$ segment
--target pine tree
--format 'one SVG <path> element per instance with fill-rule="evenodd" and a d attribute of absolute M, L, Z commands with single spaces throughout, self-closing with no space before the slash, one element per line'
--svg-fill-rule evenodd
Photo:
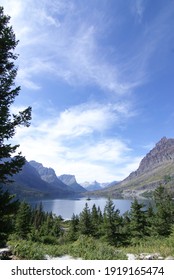
<path fill-rule="evenodd" d="M 27 238 L 28 234 L 30 233 L 31 227 L 31 208 L 28 203 L 24 202 L 21 202 L 19 208 L 18 212 L 16 216 L 16 222 L 15 226 L 16 230 L 16 234 L 19 235 L 17 236 L 23 239 Z"/>
<path fill-rule="evenodd" d="M 171 196 L 168 192 L 164 186 L 161 185 L 155 190 L 154 195 L 155 206 L 156 210 L 155 215 L 153 222 L 153 233 L 156 235 L 168 236 L 170 234 L 172 225 L 174 222 L 174 203 Z"/>
<path fill-rule="evenodd" d="M 72 219 L 71 217 L 70 225 L 68 230 L 67 239 L 70 241 L 76 241 L 78 239 L 79 227 L 79 219 L 78 215 L 73 214 Z"/>
<path fill-rule="evenodd" d="M 95 203 L 92 208 L 91 214 L 91 218 L 93 231 L 92 235 L 97 238 L 99 238 L 101 235 L 101 228 L 103 220 L 102 218 L 102 214 L 99 206 L 97 210 Z"/>
<path fill-rule="evenodd" d="M 17 58 L 19 56 L 13 53 L 18 43 L 15 37 L 15 35 L 11 26 L 9 26 L 10 17 L 5 15 L 4 14 L 3 7 L 0 6 L 0 203 L 1 208 L 0 213 L 0 236 L 1 242 L 5 242 L 10 231 L 9 230 L 11 227 L 11 219 L 16 212 L 17 208 L 17 202 L 12 201 L 12 197 L 8 191 L 4 192 L 4 185 L 10 181 L 10 177 L 19 172 L 25 162 L 25 158 L 19 152 L 17 155 L 16 151 L 19 145 L 11 145 L 9 141 L 15 134 L 16 128 L 21 125 L 25 126 L 29 126 L 31 118 L 31 107 L 29 107 L 23 111 L 16 114 L 11 114 L 11 106 L 14 102 L 20 91 L 20 87 L 16 87 L 14 82 L 17 74 L 17 69 L 14 64 L 14 62 Z M 16 156 L 12 157 L 15 152 Z"/>
<path fill-rule="evenodd" d="M 121 219 L 119 213 L 120 213 L 118 209 L 115 210 L 115 206 L 112 200 L 110 199 L 108 199 L 104 211 L 103 230 L 104 238 L 109 244 L 114 245 L 119 245 L 121 240 L 120 231 Z"/>
<path fill-rule="evenodd" d="M 147 212 L 146 210 L 146 215 L 147 231 L 147 235 L 150 236 L 153 234 L 153 228 L 155 215 L 154 208 L 151 203 L 148 207 Z"/>
<path fill-rule="evenodd" d="M 43 202 L 39 203 L 40 204 L 36 206 L 35 209 L 32 210 L 32 215 L 31 213 L 32 220 L 32 224 L 35 229 L 38 230 L 41 226 L 44 221 L 45 217 L 45 212 L 44 214 L 43 207 L 42 203 Z"/>
<path fill-rule="evenodd" d="M 146 235 L 146 220 L 145 211 L 142 210 L 142 209 L 144 205 L 140 203 L 138 203 L 137 199 L 134 199 L 134 201 L 131 206 L 130 213 L 130 222 L 129 227 L 131 236 L 135 242 L 142 238 Z"/>
<path fill-rule="evenodd" d="M 93 233 L 93 227 L 92 223 L 90 210 L 87 203 L 86 202 L 85 207 L 81 213 L 80 212 L 79 226 L 79 230 L 81 234 L 86 235 L 92 235 Z"/>
<path fill-rule="evenodd" d="M 10 194 L 7 189 L 7 191 L 3 191 L 1 187 L 0 190 L 0 246 L 4 246 L 7 240 L 8 236 L 12 231 L 14 229 L 14 225 L 13 222 L 15 217 L 15 213 L 16 213 L 19 206 L 19 202 L 18 201 L 14 201 L 14 195 L 10 195 Z"/>
<path fill-rule="evenodd" d="M 10 17 L 3 14 L 3 7 L 0 7 L 0 185 L 9 181 L 9 177 L 19 172 L 25 162 L 25 158 L 21 155 L 20 151 L 16 156 L 12 157 L 12 156 L 16 151 L 19 145 L 11 145 L 9 141 L 15 134 L 17 127 L 22 125 L 25 126 L 29 126 L 31 118 L 31 107 L 29 107 L 23 111 L 16 114 L 12 114 L 10 109 L 15 100 L 19 93 L 20 87 L 15 87 L 14 81 L 16 77 L 17 73 L 17 69 L 14 64 L 14 62 L 17 58 L 19 56 L 13 53 L 18 43 L 15 37 L 15 35 L 11 26 L 9 26 Z"/>

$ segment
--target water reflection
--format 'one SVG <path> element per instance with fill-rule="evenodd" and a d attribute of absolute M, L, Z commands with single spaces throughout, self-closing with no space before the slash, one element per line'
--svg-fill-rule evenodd
<path fill-rule="evenodd" d="M 42 200 L 32 201 L 31 205 L 35 205 L 41 202 L 42 202 L 43 207 L 44 211 L 49 212 L 53 211 L 52 212 L 57 215 L 61 215 L 63 219 L 71 219 L 74 212 L 75 215 L 81 214 L 79 213 L 84 209 L 86 202 L 91 210 L 94 203 L 98 208 L 98 205 L 103 213 L 107 200 L 107 198 L 100 198 L 96 199 L 96 198 L 90 200 L 86 200 L 86 198 L 81 198 L 83 199 L 60 199 Z M 114 202 L 115 208 L 120 210 L 121 215 L 130 209 L 132 201 L 133 200 L 119 199 L 113 199 L 112 201 Z"/>

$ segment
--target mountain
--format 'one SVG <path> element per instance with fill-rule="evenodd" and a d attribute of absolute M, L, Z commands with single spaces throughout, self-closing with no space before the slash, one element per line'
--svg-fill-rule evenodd
<path fill-rule="evenodd" d="M 91 183 L 89 182 L 85 182 L 81 184 L 87 191 L 91 191 L 102 190 L 102 188 L 100 184 L 101 183 L 99 183 L 96 181 L 92 182 Z"/>
<path fill-rule="evenodd" d="M 27 199 L 32 198 L 38 197 L 47 198 L 58 198 L 77 197 L 82 190 L 84 190 L 81 186 L 77 186 L 77 190 L 74 190 L 74 186 L 69 186 L 62 182 L 56 175 L 54 169 L 45 167 L 42 164 L 35 161 L 29 161 L 31 162 L 26 162 L 21 171 L 17 174 L 13 176 L 14 182 L 9 185 L 8 188 L 11 193 L 17 194 L 17 197 L 22 199 L 27 198 Z"/>
<path fill-rule="evenodd" d="M 40 175 L 37 171 L 32 165 L 27 162 L 26 162 L 22 169 L 18 174 L 14 175 L 12 179 L 15 181 L 13 183 L 9 184 L 8 188 L 11 193 L 16 193 L 18 198 L 26 198 L 43 197 L 47 197 L 51 198 L 56 197 L 63 197 L 71 195 L 74 195 L 74 192 L 72 190 L 70 191 L 65 188 L 69 186 L 65 186 L 64 190 L 62 186 L 55 186 L 43 180 L 42 179 Z"/>
<path fill-rule="evenodd" d="M 35 168 L 35 169 L 38 173 L 43 181 L 47 182 L 48 183 L 53 187 L 63 190 L 70 191 L 72 192 L 72 189 L 70 188 L 60 180 L 58 178 L 54 170 L 55 169 L 45 167 L 40 163 L 37 162 L 33 160 L 29 162 L 30 165 Z"/>
<path fill-rule="evenodd" d="M 174 193 L 174 139 L 168 139 L 164 136 L 155 146 L 141 161 L 139 166 L 137 170 L 133 172 L 126 178 L 122 181 L 117 184 L 102 191 L 95 194 L 102 195 L 107 195 L 119 197 L 119 196 L 124 197 L 144 196 L 148 196 L 153 192 L 155 188 L 161 184 L 165 185 Z"/>
<path fill-rule="evenodd" d="M 78 184 L 74 175 L 66 174 L 64 174 L 58 177 L 59 179 L 60 180 L 65 184 L 72 188 L 74 192 L 79 193 L 86 192 L 86 190 L 79 184 Z"/>
<path fill-rule="evenodd" d="M 109 187 L 117 184 L 117 181 L 115 181 L 108 183 L 109 182 L 105 183 L 100 183 L 96 181 L 92 181 L 94 182 L 85 182 L 81 184 L 87 191 L 94 191 L 101 190 L 105 188 L 108 188 Z"/>

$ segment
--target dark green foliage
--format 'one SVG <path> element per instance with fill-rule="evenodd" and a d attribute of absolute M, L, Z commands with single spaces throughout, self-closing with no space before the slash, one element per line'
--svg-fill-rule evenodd
<path fill-rule="evenodd" d="M 16 221 L 15 226 L 17 236 L 23 239 L 26 238 L 31 228 L 31 209 L 29 205 L 25 202 L 21 202 L 23 203 L 20 203 L 19 209 L 16 217 Z"/>
<path fill-rule="evenodd" d="M 103 222 L 103 218 L 102 213 L 100 209 L 100 208 L 99 206 L 97 210 L 95 203 L 92 208 L 91 215 L 92 227 L 93 231 L 92 235 L 97 238 L 99 238 L 101 235 L 101 226 Z"/>
<path fill-rule="evenodd" d="M 13 231 L 14 227 L 13 220 L 14 222 L 15 215 L 17 211 L 19 204 L 19 202 L 18 201 L 14 201 L 14 196 L 9 194 L 8 190 L 4 192 L 2 189 L 3 188 L 0 188 L 0 246 L 4 246 L 7 240 L 9 234 Z"/>
<path fill-rule="evenodd" d="M 125 259 L 126 257 L 122 252 L 114 247 L 121 247 L 139 250 L 143 246 L 155 246 L 155 251 L 159 240 L 160 249 L 166 256 L 165 245 L 168 251 L 173 244 L 173 229 L 174 225 L 173 220 L 173 203 L 171 198 L 161 186 L 155 192 L 156 203 L 155 208 L 150 205 L 147 210 L 142 209 L 144 205 L 140 203 L 135 199 L 131 206 L 131 210 L 120 216 L 119 210 L 115 208 L 113 201 L 109 199 L 106 204 L 103 215 L 99 207 L 98 210 L 94 204 L 91 211 L 90 210 L 87 203 L 79 216 L 73 215 L 71 220 L 64 222 L 61 217 L 57 217 L 51 213 L 45 213 L 42 208 L 42 204 L 32 209 L 24 203 L 20 206 L 20 210 L 16 216 L 16 230 L 17 238 L 14 234 L 9 244 L 13 244 L 15 238 L 18 245 L 14 248 L 20 256 L 32 259 L 38 259 L 43 258 L 43 250 L 47 250 L 45 246 L 50 246 L 53 255 L 60 255 L 62 251 L 64 254 L 68 254 L 85 259 Z M 159 218 L 162 212 L 170 214 L 170 219 L 165 217 L 164 221 L 170 222 L 170 231 L 159 232 L 159 222 Z M 39 251 L 35 249 L 35 246 L 43 249 Z M 24 242 L 17 239 L 24 238 Z M 31 213 L 29 218 L 27 213 Z M 28 223 L 25 222 L 28 218 Z M 163 222 L 161 226 L 163 229 Z M 158 237 L 156 240 L 156 234 Z"/>
<path fill-rule="evenodd" d="M 44 218 L 45 214 L 43 210 L 43 206 L 41 202 L 39 205 L 35 207 L 36 208 L 32 210 L 31 218 L 33 226 L 36 230 L 40 229 L 41 226 L 44 220 Z"/>
<path fill-rule="evenodd" d="M 71 219 L 67 235 L 67 239 L 70 241 L 76 241 L 78 239 L 79 233 L 79 219 L 78 215 L 73 214 L 72 218 Z"/>
<path fill-rule="evenodd" d="M 152 230 L 154 222 L 155 216 L 154 207 L 150 204 L 146 212 L 146 229 L 147 227 L 146 232 L 146 233 L 149 237 L 150 236 L 153 234 L 153 230 Z"/>
<path fill-rule="evenodd" d="M 161 185 L 155 190 L 154 194 L 154 198 L 156 211 L 153 221 L 152 229 L 153 228 L 154 235 L 158 235 L 167 236 L 170 234 L 172 225 L 174 222 L 174 203 L 171 196 L 165 188 L 165 187 Z"/>
<path fill-rule="evenodd" d="M 134 199 L 134 201 L 131 206 L 130 213 L 130 219 L 129 228 L 131 237 L 135 240 L 137 240 L 143 238 L 146 234 L 146 225 L 147 225 L 145 213 L 142 209 L 144 205 L 140 203 L 138 203 L 137 199 Z"/>
<path fill-rule="evenodd" d="M 92 235 L 93 233 L 93 226 L 91 216 L 90 210 L 87 203 L 86 203 L 84 208 L 80 215 L 79 222 L 79 228 L 80 234 L 85 235 Z"/>
<path fill-rule="evenodd" d="M 17 69 L 14 64 L 14 62 L 17 58 L 19 56 L 13 53 L 18 43 L 15 37 L 12 27 L 8 25 L 10 20 L 9 16 L 4 15 L 3 9 L 0 5 L 0 189 L 0 239 L 2 244 L 5 241 L 12 228 L 12 223 L 13 215 L 16 211 L 17 203 L 12 202 L 12 197 L 8 191 L 3 193 L 2 188 L 7 183 L 11 181 L 10 177 L 19 172 L 25 162 L 25 158 L 19 153 L 17 154 L 16 150 L 20 145 L 11 145 L 9 141 L 15 134 L 16 128 L 21 125 L 28 126 L 31 119 L 31 108 L 29 107 L 25 110 L 16 114 L 12 114 L 10 108 L 14 102 L 20 91 L 20 87 L 15 87 L 14 81 L 16 77 L 17 73 Z M 15 157 L 11 156 L 16 153 Z"/>
<path fill-rule="evenodd" d="M 94 237 L 81 235 L 77 241 L 72 244 L 70 250 L 69 248 L 69 253 L 73 255 L 75 257 L 81 258 L 87 260 L 112 260 L 123 259 L 127 259 L 125 255 L 122 252 L 115 250 L 115 247 L 109 245 L 105 242 L 101 242 L 100 240 L 96 240 Z"/>
<path fill-rule="evenodd" d="M 119 213 L 119 209 L 115 210 L 115 207 L 113 201 L 110 199 L 109 199 L 106 204 L 104 211 L 103 226 L 103 232 L 104 238 L 109 244 L 114 245 L 118 245 L 120 241 L 120 227 L 121 219 Z"/>
<path fill-rule="evenodd" d="M 18 43 L 15 37 L 12 27 L 8 25 L 10 20 L 9 16 L 4 15 L 2 6 L 0 8 L 0 184 L 5 183 L 9 181 L 9 177 L 19 172 L 25 162 L 25 158 L 19 152 L 15 157 L 11 158 L 11 157 L 16 151 L 19 145 L 12 146 L 8 141 L 15 135 L 16 127 L 23 125 L 24 126 L 29 126 L 31 118 L 31 107 L 29 107 L 23 111 L 16 114 L 11 114 L 10 107 L 14 102 L 20 91 L 20 87 L 15 87 L 14 81 L 16 77 L 17 73 L 17 69 L 14 64 L 14 62 L 17 58 L 19 56 L 13 53 Z"/>

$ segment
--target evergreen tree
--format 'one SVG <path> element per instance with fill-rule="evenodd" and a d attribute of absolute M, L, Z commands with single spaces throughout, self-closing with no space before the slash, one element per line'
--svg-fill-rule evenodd
<path fill-rule="evenodd" d="M 130 226 L 130 215 L 129 211 L 127 211 L 123 214 L 122 219 L 121 233 L 122 237 L 122 243 L 125 245 L 129 244 L 131 239 Z"/>
<path fill-rule="evenodd" d="M 16 233 L 19 237 L 23 239 L 27 238 L 28 234 L 30 233 L 31 227 L 31 208 L 28 203 L 24 202 L 21 202 L 19 208 L 18 212 L 16 216 L 16 221 L 15 225 Z"/>
<path fill-rule="evenodd" d="M 62 219 L 61 216 L 59 216 L 53 215 L 53 221 L 52 232 L 51 230 L 52 236 L 53 236 L 57 238 L 60 237 L 61 233 L 62 235 L 61 223 Z"/>
<path fill-rule="evenodd" d="M 150 204 L 147 210 L 146 215 L 147 231 L 147 235 L 151 236 L 153 233 L 154 217 L 155 219 L 154 207 Z"/>
<path fill-rule="evenodd" d="M 14 229 L 14 225 L 13 222 L 15 217 L 15 213 L 16 213 L 19 206 L 19 202 L 18 201 L 14 201 L 14 195 L 10 195 L 10 194 L 7 189 L 7 191 L 3 191 L 1 187 L 0 190 L 0 246 L 1 246 L 5 245 L 8 236 L 12 231 Z"/>
<path fill-rule="evenodd" d="M 103 220 L 102 218 L 102 214 L 99 206 L 97 210 L 95 203 L 92 208 L 91 214 L 91 218 L 93 231 L 92 235 L 95 237 L 99 238 L 101 234 L 101 228 Z"/>
<path fill-rule="evenodd" d="M 72 219 L 71 217 L 70 225 L 68 231 L 67 237 L 69 241 L 76 241 L 78 239 L 79 225 L 79 219 L 78 215 L 73 214 Z"/>
<path fill-rule="evenodd" d="M 131 206 L 130 213 L 130 222 L 129 226 L 130 232 L 132 238 L 135 239 L 135 242 L 139 239 L 143 238 L 146 234 L 146 218 L 145 213 L 142 209 L 144 205 L 140 203 L 138 203 L 137 199 L 134 199 L 134 201 Z"/>
<path fill-rule="evenodd" d="M 119 245 L 121 240 L 120 230 L 120 226 L 121 220 L 119 213 L 120 213 L 118 209 L 116 210 L 115 211 L 115 206 L 112 200 L 110 199 L 108 199 L 104 210 L 103 229 L 104 238 L 109 244 L 114 245 Z"/>
<path fill-rule="evenodd" d="M 18 95 L 20 90 L 20 86 L 16 87 L 14 81 L 16 77 L 17 73 L 17 69 L 14 64 L 14 62 L 18 56 L 13 53 L 18 43 L 15 37 L 15 35 L 11 26 L 9 26 L 10 17 L 3 14 L 3 7 L 0 7 L 0 185 L 9 181 L 9 177 L 19 172 L 25 162 L 25 158 L 19 153 L 12 158 L 12 156 L 16 151 L 19 145 L 12 145 L 8 142 L 15 134 L 16 128 L 21 125 L 28 126 L 31 119 L 31 107 L 29 107 L 23 111 L 16 114 L 12 114 L 10 110 L 10 106 L 14 103 L 15 99 Z"/>
<path fill-rule="evenodd" d="M 37 230 L 40 228 L 44 221 L 45 217 L 45 211 L 44 213 L 43 208 L 42 201 L 40 204 L 35 207 L 36 208 L 32 210 L 32 215 L 31 213 L 32 219 L 32 223 L 33 227 Z"/>
<path fill-rule="evenodd" d="M 92 235 L 93 233 L 93 227 L 92 223 L 90 210 L 87 203 L 86 202 L 85 207 L 81 213 L 80 212 L 79 226 L 79 230 L 81 234 L 88 235 Z"/>
<path fill-rule="evenodd" d="M 168 236 L 170 234 L 172 225 L 174 222 L 174 203 L 171 196 L 170 196 L 168 192 L 164 186 L 161 185 L 155 190 L 154 195 L 155 206 L 156 210 L 155 215 L 153 222 L 153 233 L 156 235 Z"/>
<path fill-rule="evenodd" d="M 29 107 L 23 111 L 16 114 L 11 113 L 10 107 L 14 102 L 15 98 L 19 95 L 20 87 L 15 87 L 14 81 L 16 77 L 17 73 L 17 69 L 14 64 L 14 62 L 18 56 L 13 53 L 18 43 L 15 37 L 15 35 L 11 26 L 9 26 L 10 17 L 5 15 L 4 14 L 3 7 L 0 6 L 0 203 L 1 208 L 0 213 L 0 238 L 3 243 L 5 241 L 9 233 L 9 229 L 11 226 L 11 222 L 10 218 L 15 214 L 17 203 L 14 202 L 9 192 L 3 192 L 4 184 L 10 181 L 10 177 L 19 172 L 25 162 L 25 158 L 19 152 L 16 156 L 12 157 L 19 145 L 12 145 L 8 142 L 15 134 L 16 128 L 21 125 L 28 126 L 31 119 L 31 107 Z"/>

